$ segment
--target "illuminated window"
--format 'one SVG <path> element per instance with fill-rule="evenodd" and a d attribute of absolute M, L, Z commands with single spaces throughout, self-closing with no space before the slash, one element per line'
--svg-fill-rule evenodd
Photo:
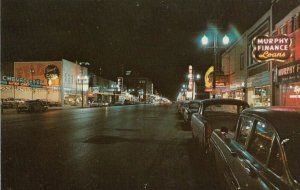
<path fill-rule="evenodd" d="M 255 158 L 259 161 L 264 164 L 266 164 L 270 150 L 272 144 L 272 140 L 274 135 L 274 130 L 270 126 L 265 123 L 258 121 L 256 125 L 254 133 L 252 137 L 249 145 L 248 152 Z"/>

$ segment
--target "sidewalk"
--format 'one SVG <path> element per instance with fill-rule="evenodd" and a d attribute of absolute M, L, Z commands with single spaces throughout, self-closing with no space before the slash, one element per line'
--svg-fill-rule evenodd
<path fill-rule="evenodd" d="M 67 105 L 63 107 L 59 106 L 60 107 L 48 107 L 48 110 L 46 111 L 54 110 L 58 110 L 73 109 L 78 109 L 83 107 L 79 106 L 69 106 Z M 17 112 L 16 108 L 9 108 L 7 109 L 3 109 L 3 113 L 0 114 L 10 114 L 17 113 Z M 85 106 L 82 108 L 89 108 L 89 106 Z"/>

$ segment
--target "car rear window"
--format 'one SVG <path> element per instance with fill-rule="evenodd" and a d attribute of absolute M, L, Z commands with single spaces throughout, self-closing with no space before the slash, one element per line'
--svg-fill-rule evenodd
<path fill-rule="evenodd" d="M 239 113 L 241 109 L 238 107 L 241 107 L 237 105 L 225 104 L 216 104 L 214 105 L 210 105 L 205 108 L 205 112 L 211 112 L 230 113 L 238 114 Z"/>
<path fill-rule="evenodd" d="M 196 102 L 192 102 L 191 104 L 190 102 L 189 108 L 192 109 L 198 109 L 200 105 L 200 104 Z"/>

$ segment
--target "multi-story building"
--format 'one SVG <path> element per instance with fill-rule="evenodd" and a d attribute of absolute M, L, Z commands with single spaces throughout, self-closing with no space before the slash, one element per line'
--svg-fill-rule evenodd
<path fill-rule="evenodd" d="M 1 98 L 28 99 L 45 99 L 49 101 L 53 101 L 58 102 L 62 105 L 74 105 L 84 103 L 85 105 L 87 101 L 88 79 L 88 69 L 68 60 L 63 59 L 60 61 L 41 61 L 19 62 L 14 62 L 14 76 L 7 76 L 3 75 L 1 79 Z"/>
<path fill-rule="evenodd" d="M 130 76 L 124 78 L 124 84 L 125 84 L 127 88 L 127 92 L 128 92 L 138 97 L 140 101 L 142 101 L 146 102 L 149 100 L 149 96 L 153 94 L 153 85 L 152 81 L 148 78 L 144 77 L 130 77 Z"/>
<path fill-rule="evenodd" d="M 267 61 L 263 61 L 259 62 L 254 59 L 252 55 L 253 49 L 252 43 L 253 39 L 257 36 L 261 36 L 265 35 L 269 36 L 273 33 L 271 32 L 272 20 L 272 11 L 270 8 L 253 26 L 248 29 L 246 33 L 247 39 L 247 74 L 246 89 L 247 95 L 246 99 L 250 105 L 255 106 L 270 106 L 272 101 L 271 78 L 271 63 Z"/>
<path fill-rule="evenodd" d="M 228 75 L 228 79 L 230 91 L 227 97 L 236 98 L 240 99 L 241 95 L 246 95 L 243 99 L 247 100 L 250 105 L 255 106 L 268 106 L 272 105 L 293 106 L 300 106 L 300 15 L 300 5 L 292 4 L 283 8 L 281 6 L 285 5 L 283 1 L 274 1 L 270 9 L 253 25 L 244 33 L 239 41 L 231 45 L 222 55 L 222 64 L 224 73 Z M 280 35 L 284 35 L 288 36 L 291 42 L 290 49 L 291 56 L 283 61 L 267 60 L 266 61 L 254 59 L 253 56 L 253 39 L 259 36 L 278 36 Z M 242 89 L 245 89 L 246 94 L 242 94 Z"/>
<path fill-rule="evenodd" d="M 231 98 L 243 100 L 246 100 L 245 87 L 247 76 L 246 63 L 245 65 L 247 58 L 247 37 L 245 32 L 238 41 L 237 41 L 228 48 L 222 55 L 222 69 L 224 73 L 225 76 L 227 76 L 227 85 L 228 85 L 224 93 L 223 94 L 223 98 Z"/>
<path fill-rule="evenodd" d="M 271 8 L 255 23 L 243 34 L 240 39 L 230 46 L 222 55 L 222 67 L 224 74 L 228 76 L 228 82 L 229 86 L 227 86 L 228 92 L 223 93 L 223 98 L 233 98 L 238 99 L 245 100 L 252 106 L 271 106 L 271 81 L 270 62 L 259 62 L 255 60 L 252 56 L 253 47 L 252 45 L 252 41 L 256 36 L 269 35 L 271 34 L 271 29 L 272 13 Z"/>
<path fill-rule="evenodd" d="M 273 35 L 278 35 L 282 34 L 286 35 L 291 39 L 292 43 L 290 47 L 291 57 L 283 62 L 273 62 L 274 78 L 274 89 L 275 105 L 290 106 L 300 106 L 300 5 L 292 10 L 285 16 L 275 24 L 275 30 L 273 31 Z"/>
<path fill-rule="evenodd" d="M 116 82 L 106 79 L 96 75 L 92 75 L 90 78 L 90 82 L 89 99 L 90 101 L 105 102 L 114 102 L 118 101 L 119 97 L 121 94 L 121 92 L 118 87 Z"/>

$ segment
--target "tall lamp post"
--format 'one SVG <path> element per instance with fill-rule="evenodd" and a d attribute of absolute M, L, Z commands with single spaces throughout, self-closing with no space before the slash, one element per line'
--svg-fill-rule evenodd
<path fill-rule="evenodd" d="M 222 47 L 218 46 L 218 37 L 220 34 L 216 31 L 215 31 L 213 33 L 213 40 L 214 58 L 214 64 L 213 81 L 213 98 L 215 98 L 216 86 L 216 75 L 218 71 L 219 73 L 219 68 L 217 68 L 217 61 L 218 49 Z M 209 40 L 207 36 L 205 35 L 204 35 L 201 40 L 202 45 L 204 45 L 205 46 L 209 44 Z M 226 35 L 224 35 L 222 40 L 223 44 L 224 45 L 228 45 L 230 41 L 228 36 Z"/>
<path fill-rule="evenodd" d="M 200 80 L 201 76 L 200 74 L 196 74 L 194 77 L 194 82 L 193 80 L 194 84 L 193 87 L 194 89 L 193 90 L 194 94 L 193 99 L 195 99 L 196 95 L 196 90 L 197 92 L 196 87 L 197 87 L 196 83 L 197 85 L 196 81 Z"/>
<path fill-rule="evenodd" d="M 116 94 L 119 87 L 120 86 L 116 84 L 112 84 L 111 87 L 113 89 L 113 93 L 112 102 L 114 105 L 116 102 Z"/>
<path fill-rule="evenodd" d="M 31 83 L 32 97 L 32 101 L 33 99 L 33 75 L 35 72 L 35 71 L 32 67 L 29 72 L 31 73 Z"/>

